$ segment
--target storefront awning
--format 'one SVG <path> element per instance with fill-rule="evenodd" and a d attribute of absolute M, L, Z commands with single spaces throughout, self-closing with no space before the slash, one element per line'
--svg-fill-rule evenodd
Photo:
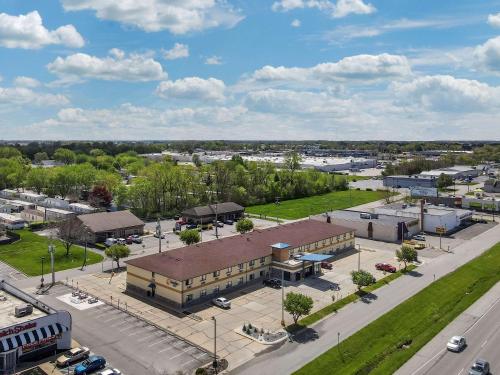
<path fill-rule="evenodd" d="M 59 323 L 55 323 L 29 331 L 20 333 L 14 336 L 4 338 L 0 340 L 0 352 L 9 351 L 18 347 L 40 341 L 47 338 L 53 337 L 63 332 L 68 331 L 68 328 L 63 326 Z"/>
<path fill-rule="evenodd" d="M 333 255 L 315 254 L 308 254 L 304 255 L 297 260 L 302 261 L 320 262 L 325 261 L 331 258 L 332 258 Z"/>

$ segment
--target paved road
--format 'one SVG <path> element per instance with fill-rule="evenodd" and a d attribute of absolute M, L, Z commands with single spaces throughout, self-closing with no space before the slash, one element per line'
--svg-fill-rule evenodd
<path fill-rule="evenodd" d="M 73 318 L 72 335 L 81 344 L 87 346 L 94 352 L 103 356 L 122 371 L 124 375 L 173 373 L 178 370 L 184 370 L 188 373 L 192 373 L 196 368 L 209 362 L 211 358 L 209 354 L 146 323 L 115 308 L 108 305 L 101 305 L 85 310 L 78 310 L 61 301 L 56 297 L 72 292 L 67 286 L 58 285 L 51 289 L 50 295 L 39 297 L 52 307 L 69 311 Z"/>
<path fill-rule="evenodd" d="M 499 241 L 500 237 L 500 225 L 491 229 L 455 248 L 453 253 L 443 255 L 428 263 L 424 264 L 412 275 L 403 276 L 387 286 L 379 289 L 374 293 L 378 297 L 368 304 L 360 302 L 349 305 L 338 313 L 327 318 L 307 330 L 292 343 L 286 343 L 280 347 L 269 351 L 240 367 L 233 370 L 232 374 L 257 374 L 264 375 L 289 374 L 337 344 L 337 332 L 340 332 L 341 340 L 351 335 L 433 282 L 434 277 L 439 278 L 479 255 Z"/>
<path fill-rule="evenodd" d="M 492 374 L 500 374 L 500 361 L 498 357 L 500 344 L 500 282 L 486 294 L 445 328 L 432 340 L 426 345 L 395 374 L 400 375 L 432 375 L 436 374 L 465 375 L 475 359 L 481 358 L 490 362 Z M 449 352 L 445 348 L 447 340 L 454 335 L 463 335 L 466 339 L 468 344 L 464 351 L 460 353 Z"/>
<path fill-rule="evenodd" d="M 18 280 L 25 279 L 28 277 L 25 274 L 5 263 L 0 261 L 0 280 L 4 279 L 7 280 L 14 281 Z"/>

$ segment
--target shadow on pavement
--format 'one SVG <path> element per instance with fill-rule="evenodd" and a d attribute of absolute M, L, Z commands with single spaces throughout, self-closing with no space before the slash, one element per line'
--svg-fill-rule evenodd
<path fill-rule="evenodd" d="M 293 341 L 297 342 L 298 343 L 305 343 L 309 342 L 314 341 L 319 338 L 319 335 L 317 331 L 311 328 L 306 328 L 293 337 Z"/>

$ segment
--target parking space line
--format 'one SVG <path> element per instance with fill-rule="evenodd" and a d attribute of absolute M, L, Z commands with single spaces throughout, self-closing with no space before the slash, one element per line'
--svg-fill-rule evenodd
<path fill-rule="evenodd" d="M 121 316 L 117 316 L 110 318 L 106 320 L 103 320 L 104 323 L 107 323 L 113 320 L 115 320 L 121 318 Z"/>
<path fill-rule="evenodd" d="M 171 347 L 167 347 L 157 352 L 160 353 L 161 353 L 172 350 L 172 349 L 179 350 L 173 346 L 169 346 Z"/>
<path fill-rule="evenodd" d="M 161 343 L 170 339 L 169 337 L 167 337 L 163 338 L 163 339 L 152 343 L 148 345 L 148 347 L 152 347 L 157 345 Z"/>
<path fill-rule="evenodd" d="M 111 327 L 116 328 L 114 327 L 118 327 L 125 324 L 130 323 L 126 321 L 121 321 L 117 323 L 111 325 Z"/>
<path fill-rule="evenodd" d="M 145 337 L 136 341 L 140 342 L 143 342 L 147 340 L 152 337 L 156 336 L 156 332 L 151 335 Z"/>

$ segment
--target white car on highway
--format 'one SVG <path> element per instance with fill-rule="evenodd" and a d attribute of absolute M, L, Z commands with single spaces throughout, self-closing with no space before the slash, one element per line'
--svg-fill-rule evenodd
<path fill-rule="evenodd" d="M 448 341 L 447 346 L 448 351 L 458 352 L 462 351 L 465 347 L 466 345 L 466 341 L 465 337 L 461 336 L 454 336 Z"/>

